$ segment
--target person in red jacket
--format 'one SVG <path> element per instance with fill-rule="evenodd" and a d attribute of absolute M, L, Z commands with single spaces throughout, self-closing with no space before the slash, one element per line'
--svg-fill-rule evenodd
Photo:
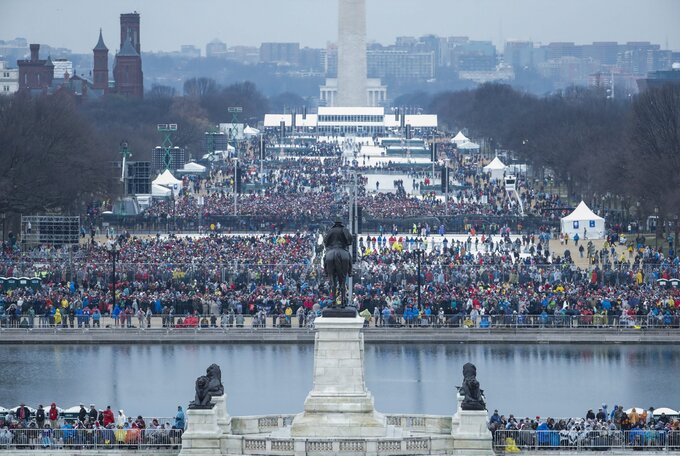
<path fill-rule="evenodd" d="M 53 402 L 49 410 L 48 415 L 50 422 L 50 426 L 53 430 L 58 428 L 58 421 L 59 415 L 58 410 L 55 403 Z"/>
<path fill-rule="evenodd" d="M 115 422 L 115 418 L 110 405 L 109 405 L 103 413 L 103 425 L 104 427 L 108 427 L 108 425 L 116 423 Z"/>

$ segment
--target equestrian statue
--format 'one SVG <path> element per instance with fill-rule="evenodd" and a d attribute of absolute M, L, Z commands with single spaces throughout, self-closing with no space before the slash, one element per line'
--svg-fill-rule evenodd
<path fill-rule="evenodd" d="M 333 301 L 332 308 L 347 308 L 346 295 L 346 289 L 345 285 L 347 277 L 352 273 L 352 261 L 349 249 L 353 242 L 353 238 L 348 229 L 344 227 L 340 219 L 336 218 L 333 227 L 328 231 L 324 237 L 325 254 L 324 259 L 324 271 L 331 281 L 331 290 L 333 297 Z"/>

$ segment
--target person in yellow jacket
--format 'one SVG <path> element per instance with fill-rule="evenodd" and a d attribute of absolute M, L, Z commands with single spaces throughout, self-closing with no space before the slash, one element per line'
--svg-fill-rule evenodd
<path fill-rule="evenodd" d="M 59 308 L 58 307 L 55 311 L 54 318 L 54 322 L 56 326 L 61 326 L 62 322 L 62 317 L 61 312 Z"/>

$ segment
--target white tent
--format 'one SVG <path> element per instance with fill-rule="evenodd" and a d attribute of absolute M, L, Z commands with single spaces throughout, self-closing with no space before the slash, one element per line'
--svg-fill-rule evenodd
<path fill-rule="evenodd" d="M 260 130 L 257 129 L 249 126 L 247 126 L 243 131 L 244 135 L 247 136 L 256 136 L 260 134 Z"/>
<path fill-rule="evenodd" d="M 152 183 L 152 196 L 155 197 L 167 197 L 169 198 L 172 192 L 173 191 L 164 186 Z"/>
<path fill-rule="evenodd" d="M 503 164 L 501 160 L 496 156 L 489 164 L 483 167 L 484 172 L 490 174 L 490 178 L 493 180 L 498 180 L 503 179 L 507 166 Z"/>
<path fill-rule="evenodd" d="M 190 162 L 186 164 L 185 164 L 183 168 L 178 171 L 182 173 L 198 174 L 206 172 L 206 167 L 202 165 L 195 162 Z"/>
<path fill-rule="evenodd" d="M 654 410 L 653 415 L 656 416 L 661 416 L 663 413 L 667 416 L 675 416 L 679 415 L 679 412 L 675 410 L 666 407 L 662 407 Z"/>
<path fill-rule="evenodd" d="M 458 144 L 458 149 L 463 150 L 478 150 L 480 149 L 480 145 L 476 143 L 468 141 L 459 145 Z"/>
<path fill-rule="evenodd" d="M 457 145 L 463 144 L 470 141 L 469 140 L 462 132 L 463 131 L 459 131 L 454 137 L 452 140 L 452 143 L 459 144 Z"/>
<path fill-rule="evenodd" d="M 173 191 L 174 195 L 177 196 L 182 188 L 182 181 L 175 178 L 169 170 L 166 170 L 156 178 L 152 183 L 153 184 L 165 187 Z"/>
<path fill-rule="evenodd" d="M 573 239 L 574 235 L 578 233 L 579 239 L 602 239 L 606 237 L 605 226 L 605 219 L 593 213 L 582 200 L 572 213 L 561 219 L 561 233 L 567 233 L 569 237 Z"/>

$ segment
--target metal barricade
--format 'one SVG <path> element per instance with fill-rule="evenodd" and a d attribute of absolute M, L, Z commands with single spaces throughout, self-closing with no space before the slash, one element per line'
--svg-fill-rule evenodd
<path fill-rule="evenodd" d="M 28 429 L 0 430 L 0 449 L 34 450 L 39 449 L 64 449 L 69 450 L 104 449 L 181 449 L 181 436 L 183 431 L 178 429 L 130 429 L 114 428 L 107 429 Z"/>

